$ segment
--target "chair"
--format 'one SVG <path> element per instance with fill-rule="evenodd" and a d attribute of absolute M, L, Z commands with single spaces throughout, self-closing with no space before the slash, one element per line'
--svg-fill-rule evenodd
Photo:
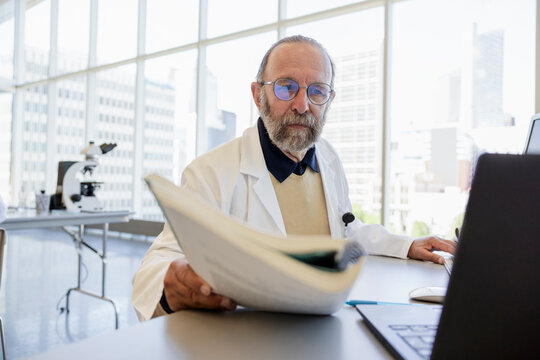
<path fill-rule="evenodd" d="M 7 240 L 7 234 L 5 229 L 1 228 L 0 229 L 0 288 L 1 286 L 1 281 L 3 264 L 3 260 L 5 243 Z M 5 342 L 4 333 L 3 320 L 1 316 L 0 318 L 0 337 L 2 349 L 2 355 L 3 355 L 2 359 L 4 360 L 6 359 Z"/>

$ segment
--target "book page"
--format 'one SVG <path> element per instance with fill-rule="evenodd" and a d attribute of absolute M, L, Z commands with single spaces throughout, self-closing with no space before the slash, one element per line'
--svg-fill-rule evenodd
<path fill-rule="evenodd" d="M 288 256 L 272 246 L 272 238 L 277 243 L 289 240 L 285 238 L 255 231 L 212 208 L 201 206 L 202 201 L 190 194 L 186 194 L 187 190 L 176 187 L 156 186 L 150 180 L 149 184 L 165 214 L 168 221 L 192 268 L 213 287 L 214 292 L 229 297 L 242 306 L 271 311 L 318 314 L 331 314 L 342 307 L 361 267 L 361 262 L 350 266 L 344 271 L 329 271 L 309 265 Z M 304 237 L 297 236 L 295 241 L 298 251 L 302 251 L 301 244 L 306 243 L 309 249 L 316 248 L 323 249 L 324 239 L 315 240 L 311 243 Z M 328 245 L 335 250 L 339 247 L 340 241 L 329 239 Z M 256 236 L 265 239 L 257 242 Z"/>

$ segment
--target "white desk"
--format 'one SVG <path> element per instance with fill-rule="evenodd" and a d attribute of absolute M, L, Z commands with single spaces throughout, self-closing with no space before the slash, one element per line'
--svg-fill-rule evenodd
<path fill-rule="evenodd" d="M 26 229 L 32 228 L 55 227 L 61 227 L 73 225 L 90 225 L 114 223 L 125 222 L 129 221 L 129 216 L 133 214 L 131 211 L 107 211 L 95 213 L 78 213 L 63 211 L 61 210 L 37 214 L 35 210 L 15 211 L 10 210 L 7 215 L 6 219 L 0 226 L 7 230 Z"/>
<path fill-rule="evenodd" d="M 108 228 L 109 223 L 117 223 L 129 221 L 129 217 L 134 212 L 126 211 L 110 211 L 86 213 L 86 212 L 77 213 L 64 211 L 55 211 L 37 214 L 35 210 L 28 210 L 24 211 L 18 211 L 8 212 L 6 220 L 0 224 L 0 226 L 9 231 L 20 229 L 51 227 L 60 227 L 71 236 L 75 244 L 78 255 L 78 269 L 77 286 L 68 290 L 66 294 L 66 310 L 69 314 L 69 298 L 72 291 L 76 291 L 111 303 L 114 309 L 115 315 L 115 328 L 118 329 L 118 308 L 115 302 L 111 299 L 105 296 L 106 258 L 106 248 Z M 101 295 L 86 291 L 81 288 L 81 278 L 82 248 L 83 246 L 89 249 L 101 258 L 102 264 L 102 288 Z M 103 224 L 102 247 L 101 253 L 84 241 L 84 225 Z M 78 226 L 78 231 L 73 231 L 66 226 Z"/>
<path fill-rule="evenodd" d="M 269 313 L 253 311 L 243 309 L 228 313 L 201 311 L 185 311 L 158 318 L 107 334 L 102 334 L 86 340 L 54 349 L 31 358 L 35 360 L 54 359 L 212 359 L 391 359 L 390 355 L 364 325 L 360 316 L 353 308 L 345 306 L 333 316 L 316 316 Z M 408 292 L 415 288 L 425 286 L 447 286 L 448 276 L 443 266 L 425 262 L 369 256 L 349 298 L 395 302 L 408 302 Z"/>

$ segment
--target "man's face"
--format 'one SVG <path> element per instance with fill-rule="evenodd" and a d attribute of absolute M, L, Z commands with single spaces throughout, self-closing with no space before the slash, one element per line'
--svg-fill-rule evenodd
<path fill-rule="evenodd" d="M 273 143 L 284 152 L 301 152 L 310 148 L 321 134 L 325 121 L 326 113 L 331 100 L 323 105 L 315 105 L 308 100 L 305 88 L 301 88 L 295 98 L 289 101 L 283 101 L 276 98 L 274 94 L 272 85 L 267 85 L 259 88 L 257 103 L 263 121 Z M 308 86 L 313 83 L 320 82 L 329 84 L 331 80 L 331 66 L 329 60 L 319 50 L 308 44 L 296 43 L 280 45 L 271 53 L 265 73 L 264 81 L 273 81 L 280 78 L 288 78 L 296 81 L 302 87 Z"/>
<path fill-rule="evenodd" d="M 272 110 L 264 91 L 260 92 L 260 115 L 272 141 L 275 145 L 283 151 L 290 152 L 301 152 L 310 148 L 321 135 L 326 118 L 326 109 L 318 120 L 312 113 L 305 112 L 301 114 L 291 111 L 287 112 L 283 115 L 276 115 Z"/>

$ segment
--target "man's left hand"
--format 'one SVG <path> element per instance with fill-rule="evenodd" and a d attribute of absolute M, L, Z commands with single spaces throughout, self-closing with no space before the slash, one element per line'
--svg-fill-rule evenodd
<path fill-rule="evenodd" d="M 447 252 L 453 254 L 455 254 L 456 242 L 449 240 L 443 239 L 439 237 L 435 236 L 430 236 L 422 238 L 414 240 L 409 249 L 408 253 L 408 257 L 413 259 L 424 260 L 428 260 L 440 264 L 444 264 L 444 258 L 441 256 L 433 253 L 434 250 L 438 250 Z"/>

